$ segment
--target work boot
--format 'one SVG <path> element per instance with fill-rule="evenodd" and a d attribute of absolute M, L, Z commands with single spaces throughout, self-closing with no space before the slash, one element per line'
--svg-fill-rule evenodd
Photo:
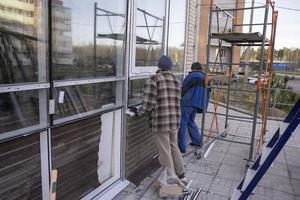
<path fill-rule="evenodd" d="M 179 179 L 186 187 L 187 185 L 189 182 L 190 181 L 186 178 L 184 172 L 182 175 L 178 176 Z"/>

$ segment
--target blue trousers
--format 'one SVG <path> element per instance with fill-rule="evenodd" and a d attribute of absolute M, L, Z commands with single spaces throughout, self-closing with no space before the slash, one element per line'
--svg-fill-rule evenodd
<path fill-rule="evenodd" d="M 185 153 L 187 148 L 187 134 L 188 132 L 191 139 L 191 142 L 196 145 L 200 145 L 201 144 L 201 140 L 200 133 L 197 126 L 195 122 L 195 118 L 197 111 L 197 109 L 193 107 L 181 107 L 181 115 L 180 126 L 178 134 L 178 144 L 179 148 L 182 153 Z"/>

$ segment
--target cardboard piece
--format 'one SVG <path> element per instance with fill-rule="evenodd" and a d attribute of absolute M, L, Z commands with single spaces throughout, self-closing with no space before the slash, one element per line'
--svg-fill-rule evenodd
<path fill-rule="evenodd" d="M 56 198 L 56 187 L 58 172 L 55 168 L 55 170 L 52 170 L 51 173 L 51 179 L 50 192 L 50 196 L 51 194 L 50 198 L 51 200 L 55 200 Z"/>
<path fill-rule="evenodd" d="M 183 192 L 182 194 L 182 187 L 176 184 L 172 184 L 174 185 L 165 185 L 160 187 L 159 194 L 160 197 L 178 197 L 182 196 Z"/>

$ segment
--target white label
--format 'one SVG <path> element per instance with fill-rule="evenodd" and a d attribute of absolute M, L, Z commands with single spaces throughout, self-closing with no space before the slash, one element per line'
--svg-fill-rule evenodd
<path fill-rule="evenodd" d="M 55 103 L 54 99 L 50 99 L 49 102 L 49 114 L 54 114 L 55 110 Z"/>
<path fill-rule="evenodd" d="M 66 92 L 63 91 L 59 91 L 59 96 L 58 103 L 60 103 L 60 104 L 64 102 L 64 93 Z"/>

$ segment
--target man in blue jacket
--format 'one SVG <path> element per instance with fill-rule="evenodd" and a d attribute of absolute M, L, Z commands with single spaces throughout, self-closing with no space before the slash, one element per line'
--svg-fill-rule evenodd
<path fill-rule="evenodd" d="M 201 140 L 200 133 L 196 124 L 195 119 L 196 113 L 202 113 L 204 107 L 208 108 L 207 107 L 210 94 L 210 88 L 208 88 L 207 98 L 204 102 L 205 82 L 205 74 L 202 70 L 202 65 L 198 62 L 194 62 L 191 67 L 192 71 L 189 74 L 184 80 L 182 84 L 181 99 L 181 113 L 180 128 L 178 134 L 178 145 L 181 152 L 185 154 L 187 147 L 187 133 L 189 133 L 191 140 L 191 146 L 201 146 Z"/>

